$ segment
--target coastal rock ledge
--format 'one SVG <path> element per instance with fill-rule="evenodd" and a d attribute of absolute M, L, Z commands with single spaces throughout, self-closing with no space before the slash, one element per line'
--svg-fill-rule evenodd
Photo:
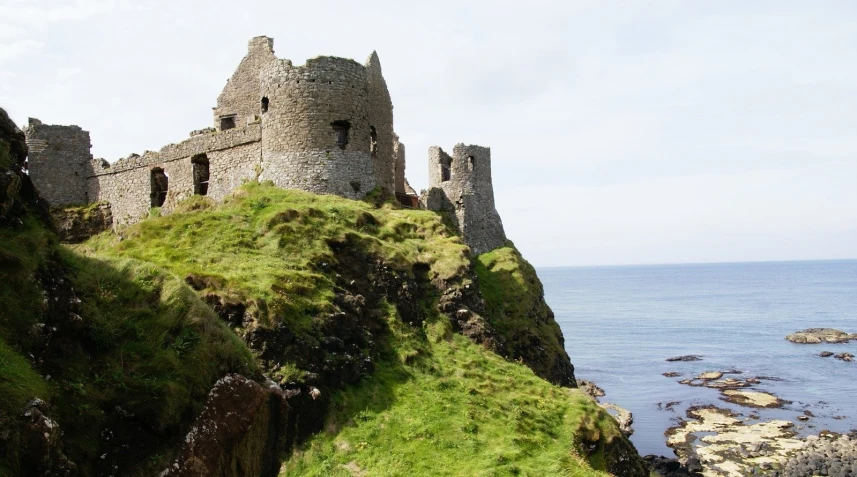
<path fill-rule="evenodd" d="M 823 342 L 830 343 L 846 343 L 852 340 L 857 340 L 857 334 L 852 334 L 839 330 L 828 328 L 810 328 L 795 333 L 789 334 L 786 338 L 789 342 L 800 344 L 818 344 Z"/>

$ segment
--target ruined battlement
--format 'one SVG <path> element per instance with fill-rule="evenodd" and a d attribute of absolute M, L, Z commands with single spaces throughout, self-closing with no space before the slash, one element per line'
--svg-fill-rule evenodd
<path fill-rule="evenodd" d="M 491 175 L 491 159 L 490 148 L 473 145 L 458 144 L 454 147 L 452 157 L 436 145 L 429 149 L 429 188 L 421 198 L 423 206 L 431 210 L 446 210 L 451 214 L 465 241 L 477 255 L 504 245 L 506 238 L 501 219 L 495 207 L 493 185 Z"/>
<path fill-rule="evenodd" d="M 219 201 L 247 180 L 269 180 L 281 187 L 359 199 L 378 186 L 394 193 L 402 204 L 450 211 L 467 244 L 478 254 L 505 244 L 502 224 L 495 208 L 491 178 L 490 149 L 478 146 L 455 145 L 452 157 L 436 146 L 429 150 L 430 189 L 420 200 L 405 178 L 405 146 L 394 132 L 392 103 L 378 55 L 374 51 L 363 64 L 350 59 L 320 55 L 300 65 L 275 57 L 272 38 L 261 36 L 249 40 L 248 51 L 224 87 L 213 110 L 214 126 L 192 131 L 189 138 L 140 155 L 134 154 L 112 163 L 92 157 L 89 133 L 77 126 L 45 125 L 33 118 L 25 131 L 30 151 L 30 173 L 36 187 L 53 206 L 104 201 L 110 203 L 115 225 L 130 224 L 148 216 L 150 209 L 158 206 L 167 214 L 177 202 L 193 195 L 205 195 Z"/>
<path fill-rule="evenodd" d="M 33 182 L 43 198 L 53 205 L 87 204 L 91 201 L 88 195 L 87 180 L 92 174 L 92 162 L 90 133 L 76 126 L 46 125 L 36 118 L 29 118 L 28 125 L 24 128 L 28 149 L 28 171 Z"/>

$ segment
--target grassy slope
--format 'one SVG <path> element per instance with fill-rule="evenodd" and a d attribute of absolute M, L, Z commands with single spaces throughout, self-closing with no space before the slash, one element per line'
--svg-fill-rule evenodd
<path fill-rule="evenodd" d="M 394 267 L 409 270 L 411 264 L 419 262 L 430 265 L 431 279 L 447 279 L 455 276 L 468 266 L 467 248 L 458 237 L 451 234 L 438 215 L 427 211 L 396 210 L 388 205 L 378 209 L 369 203 L 276 188 L 271 185 L 249 183 L 216 208 L 205 197 L 195 197 L 182 204 L 175 213 L 141 222 L 123 232 L 123 241 L 117 244 L 115 235 L 107 234 L 89 241 L 82 249 L 89 253 L 136 258 L 162 266 L 180 277 L 192 274 L 206 277 L 219 292 L 232 295 L 234 299 L 251 305 L 251 312 L 260 317 L 264 325 L 280 322 L 299 328 L 314 316 L 330 308 L 334 284 L 324 267 L 335 260 L 327 241 L 343 240 L 349 235 L 359 237 L 371 253 L 384 259 Z"/>
<path fill-rule="evenodd" d="M 519 364 L 507 362 L 458 335 L 450 334 L 448 321 L 436 315 L 429 318 L 425 329 L 414 329 L 395 319 L 395 308 L 389 307 L 391 334 L 377 372 L 357 386 L 337 393 L 327 429 L 287 463 L 284 471 L 310 475 L 351 474 L 340 465 L 353 461 L 369 475 L 600 475 L 572 451 L 576 436 L 605 441 L 619 435 L 614 422 L 589 399 L 578 392 L 550 385 Z M 221 206 L 214 207 L 203 198 L 194 198 L 182 205 L 177 213 L 145 221 L 124 231 L 121 243 L 110 233 L 90 241 L 83 248 L 90 253 L 129 257 L 156 263 L 179 275 L 209 276 L 218 293 L 227 292 L 243 302 L 257 303 L 256 312 L 269 321 L 299 326 L 329 306 L 334 286 L 321 264 L 334 262 L 328 243 L 356 234 L 369 251 L 405 271 L 418 262 L 430 264 L 430 279 L 451 279 L 469 266 L 466 248 L 434 212 L 407 210 L 274 188 L 269 185 L 248 184 Z M 491 282 L 491 293 L 500 294 L 510 284 L 499 279 Z M 516 310 L 504 310 L 502 316 L 511 318 Z M 602 466 L 597 453 L 592 463 Z"/>
<path fill-rule="evenodd" d="M 9 437 L 0 441 L 0 475 L 17 475 L 17 431 L 25 403 L 36 396 L 52 404 L 51 417 L 59 423 L 65 435 L 66 455 L 84 469 L 90 468 L 102 452 L 102 432 L 115 415 L 110 416 L 118 406 L 158 432 L 178 429 L 200 410 L 206 394 L 216 379 L 229 370 L 252 374 L 256 366 L 248 350 L 181 281 L 149 264 L 127 259 L 94 260 L 59 248 L 53 237 L 33 215 L 27 216 L 23 230 L 0 229 L 0 334 L 0 425 Z M 37 276 L 49 277 L 56 269 L 64 269 L 80 301 L 78 312 L 84 323 L 76 332 L 65 316 L 50 316 L 55 310 L 47 306 Z M 32 331 L 34 324 L 45 322 L 58 328 L 48 342 Z M 36 354 L 39 370 L 25 357 Z"/>
<path fill-rule="evenodd" d="M 228 340 L 213 340 L 225 348 L 199 355 L 200 360 L 183 370 L 168 353 L 186 347 L 182 325 L 162 337 L 164 327 L 148 330 L 161 319 L 172 323 L 201 322 L 210 327 L 211 312 L 201 308 L 178 279 L 190 275 L 205 278 L 211 289 L 251 305 L 251 311 L 268 324 L 279 322 L 298 330 L 321 312 L 330 309 L 334 286 L 325 264 L 335 261 L 327 242 L 357 235 L 368 251 L 405 272 L 416 262 L 430 265 L 429 279 L 447 280 L 458 276 L 470 266 L 466 248 L 436 214 L 285 190 L 262 184 L 247 184 L 219 207 L 200 197 L 189 199 L 174 214 L 145 221 L 122 231 L 122 240 L 107 232 L 76 248 L 70 262 L 79 264 L 76 288 L 91 308 L 86 313 L 97 318 L 97 341 L 105 340 L 104 353 L 136 346 L 151 350 L 154 342 L 166 353 L 140 357 L 134 366 L 116 366 L 116 359 L 103 360 L 104 372 L 85 374 L 69 371 L 71 381 L 54 384 L 55 392 L 71 393 L 69 386 L 83 386 L 75 402 L 97 404 L 104 391 L 98 377 L 124 373 L 127 380 L 140 378 L 134 371 L 153 362 L 172 370 L 168 384 L 187 378 L 189 388 L 208 382 L 205 372 L 223 367 L 224 358 L 243 362 L 240 353 L 234 354 L 234 335 Z M 452 332 L 446 318 L 429 316 L 422 328 L 413 328 L 397 319 L 392 305 L 387 311 L 390 333 L 375 374 L 352 387 L 336 393 L 326 429 L 285 463 L 285 470 L 312 475 L 352 475 L 343 465 L 355 465 L 370 475 L 606 475 L 592 468 L 603 468 L 600 451 L 586 460 L 578 457 L 576 443 L 582 439 L 602 444 L 620 435 L 614 421 L 579 391 L 556 387 L 535 376 L 526 366 L 504 360 Z M 511 284 L 480 275 L 480 284 L 487 283 L 486 299 L 498 315 L 513 318 L 515 311 L 501 306 L 495 297 Z M 147 411 L 155 422 L 171 423 L 173 404 Z M 147 308 L 145 296 L 159 296 L 160 309 Z M 44 392 L 42 380 L 33 379 L 34 387 L 22 395 Z M 147 320 L 147 327 L 137 327 L 136 311 Z M 178 392 L 180 404 L 198 394 Z M 109 384 L 108 395 L 123 387 Z M 87 267 L 84 260 L 107 268 Z M 187 373 L 200 373 L 204 378 L 194 379 Z"/>
<path fill-rule="evenodd" d="M 490 476 L 513 475 L 599 476 L 607 474 L 592 469 L 604 467 L 598 451 L 588 463 L 575 449 L 581 436 L 602 444 L 619 435 L 615 422 L 581 391 L 557 387 L 535 376 L 529 368 L 508 362 L 450 331 L 448 322 L 437 318 L 428 322 L 424 330 L 395 329 L 390 355 L 377 373 L 359 385 L 337 394 L 324 431 L 316 436 L 285 463 L 281 475 L 338 476 L 364 475 L 369 476 L 430 475 Z"/>

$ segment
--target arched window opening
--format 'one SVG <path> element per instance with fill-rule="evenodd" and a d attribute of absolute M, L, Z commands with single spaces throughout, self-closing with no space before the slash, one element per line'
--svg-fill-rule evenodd
<path fill-rule="evenodd" d="M 269 100 L 266 96 L 261 99 L 261 112 L 263 113 L 267 113 L 269 108 Z"/>
<path fill-rule="evenodd" d="M 153 168 L 150 173 L 151 193 L 151 207 L 161 207 L 165 203 L 168 191 L 168 178 L 163 169 L 161 168 Z"/>
<path fill-rule="evenodd" d="M 348 143 L 348 139 L 349 132 L 351 125 L 347 120 L 338 120 L 331 123 L 331 125 L 335 133 L 336 144 L 340 149 L 344 149 Z"/>
<path fill-rule="evenodd" d="M 206 154 L 199 154 L 191 157 L 194 189 L 194 194 L 203 196 L 207 195 L 210 174 L 209 171 L 209 161 Z"/>
<path fill-rule="evenodd" d="M 372 158 L 377 157 L 377 151 L 378 141 L 376 128 L 374 126 L 370 126 L 370 150 Z"/>
<path fill-rule="evenodd" d="M 467 172 L 471 172 L 475 170 L 475 157 L 473 156 L 468 156 L 467 159 Z"/>

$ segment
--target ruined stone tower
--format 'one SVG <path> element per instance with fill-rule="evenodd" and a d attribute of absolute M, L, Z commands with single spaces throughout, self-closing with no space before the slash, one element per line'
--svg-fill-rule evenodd
<path fill-rule="evenodd" d="M 259 179 L 272 180 L 277 186 L 338 195 L 351 198 L 360 198 L 377 185 L 393 190 L 393 151 L 392 106 L 385 82 L 381 76 L 379 58 L 373 53 L 365 66 L 349 59 L 330 57 L 319 57 L 308 60 L 304 66 L 293 66 L 290 60 L 275 60 L 261 70 L 262 172 Z"/>
<path fill-rule="evenodd" d="M 91 156 L 90 152 L 91 144 L 89 133 L 76 126 L 65 126 L 45 125 L 37 119 L 31 118 L 24 130 L 29 151 L 28 156 L 28 171 L 35 186 L 43 198 L 53 205 L 77 205 L 89 203 L 87 180 L 92 174 Z"/>
<path fill-rule="evenodd" d="M 490 148 L 473 145 L 456 144 L 451 157 L 438 146 L 431 147 L 429 151 L 429 188 L 421 199 L 425 208 L 432 210 L 444 210 L 449 211 L 466 243 L 471 248 L 475 256 L 505 245 L 506 239 L 501 219 L 495 207 L 491 170 Z"/>

